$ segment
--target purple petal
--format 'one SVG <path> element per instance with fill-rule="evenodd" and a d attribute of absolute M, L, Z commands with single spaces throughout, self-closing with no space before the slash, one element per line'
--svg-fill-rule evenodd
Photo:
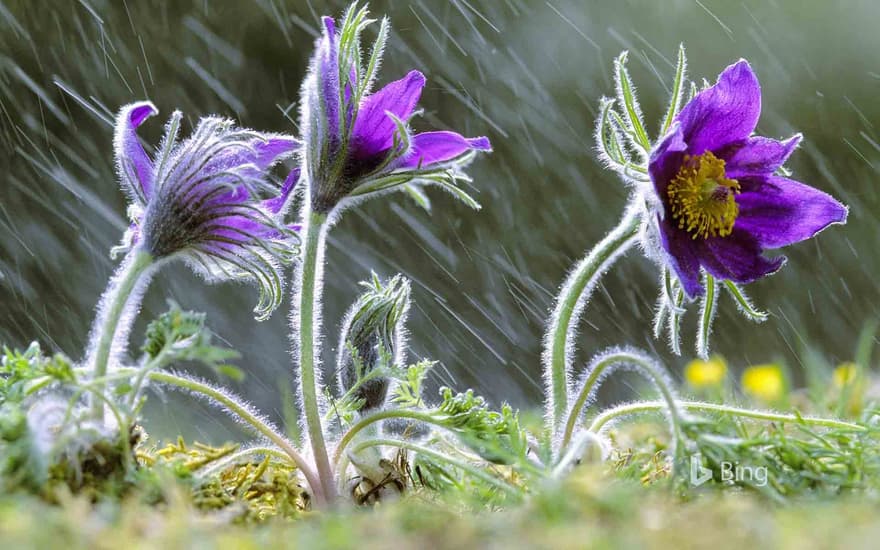
<path fill-rule="evenodd" d="M 662 245 L 668 254 L 670 262 L 684 290 L 691 299 L 703 294 L 704 289 L 700 280 L 700 265 L 697 253 L 698 244 L 692 239 L 691 235 L 671 223 L 669 219 L 663 219 L 657 218 Z"/>
<path fill-rule="evenodd" d="M 254 149 L 254 156 L 252 161 L 260 170 L 264 170 L 270 167 L 279 161 L 290 156 L 300 148 L 301 144 L 298 140 L 290 136 L 278 134 L 268 134 L 265 140 L 256 140 L 252 145 Z"/>
<path fill-rule="evenodd" d="M 681 122 L 684 139 L 688 144 L 688 152 L 693 155 L 698 155 L 708 150 L 713 151 L 733 142 L 745 140 L 755 129 L 761 111 L 761 93 L 759 83 L 748 62 L 743 59 L 723 70 L 715 85 L 697 94 L 682 110 L 676 119 Z"/>
<path fill-rule="evenodd" d="M 744 179 L 740 181 L 742 192 L 735 197 L 740 209 L 735 225 L 735 229 L 752 235 L 761 247 L 770 249 L 777 248 L 801 241 L 812 237 L 831 224 L 845 223 L 847 216 L 847 208 L 828 194 L 807 185 L 783 177 L 769 176 L 764 178 Z"/>
<path fill-rule="evenodd" d="M 340 86 L 338 40 L 333 19 L 325 16 L 322 20 L 324 28 L 322 37 L 319 41 L 317 52 L 317 66 L 320 90 L 327 124 L 328 138 L 334 144 L 339 143 L 340 135 L 339 117 L 340 109 Z"/>
<path fill-rule="evenodd" d="M 216 227 L 211 230 L 212 235 L 220 237 L 240 243 L 246 243 L 254 241 L 257 239 L 270 239 L 282 237 L 279 230 L 271 225 L 267 219 L 265 223 L 258 218 L 254 220 L 253 215 L 247 216 L 233 213 L 236 212 L 231 209 L 232 213 L 215 222 Z"/>
<path fill-rule="evenodd" d="M 717 156 L 726 162 L 725 168 L 726 176 L 733 179 L 751 176 L 770 175 L 780 168 L 800 143 L 802 136 L 798 134 L 787 140 L 781 141 L 757 136 L 749 138 L 743 142 L 731 145 L 719 152 Z"/>
<path fill-rule="evenodd" d="M 158 113 L 156 107 L 148 100 L 127 105 L 121 108 L 117 116 L 115 125 L 114 148 L 118 173 L 123 183 L 134 197 L 142 197 L 145 201 L 150 198 L 152 189 L 153 169 L 152 162 L 144 150 L 137 135 L 137 128 L 148 118 Z"/>
<path fill-rule="evenodd" d="M 428 167 L 454 159 L 471 150 L 488 151 L 493 150 L 487 137 L 466 138 L 454 132 L 444 131 L 436 131 L 417 134 L 411 138 L 411 147 L 409 155 L 398 166 L 407 168 Z"/>
<path fill-rule="evenodd" d="M 138 243 L 141 237 L 140 232 L 140 228 L 138 224 L 134 222 L 131 222 L 127 231 L 127 236 L 129 239 L 129 245 L 132 246 Z"/>
<path fill-rule="evenodd" d="M 676 123 L 657 145 L 652 149 L 649 164 L 649 173 L 658 194 L 665 200 L 668 183 L 673 179 L 680 169 L 682 164 L 684 155 L 687 145 L 683 139 L 681 125 Z"/>
<path fill-rule="evenodd" d="M 271 213 L 275 215 L 279 214 L 287 203 L 288 199 L 295 188 L 300 178 L 301 169 L 298 166 L 291 171 L 285 180 L 278 196 L 263 201 L 263 206 Z"/>
<path fill-rule="evenodd" d="M 258 178 L 269 168 L 279 161 L 289 157 L 299 149 L 301 143 L 293 137 L 279 134 L 267 134 L 260 138 L 256 138 L 249 141 L 247 146 L 231 147 L 219 154 L 207 164 L 200 172 L 203 176 L 221 171 L 234 170 L 251 177 Z"/>
<path fill-rule="evenodd" d="M 193 174 L 174 173 L 174 177 L 179 178 L 185 177 L 192 181 L 203 182 L 189 191 L 187 196 L 193 198 L 204 193 L 211 193 L 210 204 L 233 202 L 245 202 L 251 195 L 254 187 L 243 182 L 264 181 L 269 168 L 283 159 L 292 156 L 302 144 L 292 137 L 280 134 L 266 134 L 245 130 L 246 134 L 259 135 L 232 146 L 224 147 L 213 153 L 212 157 Z M 216 140 L 207 140 L 196 150 L 192 150 L 192 136 L 180 146 L 197 158 L 211 149 L 217 149 Z M 230 187 L 229 191 L 218 195 L 216 187 L 222 183 L 227 183 Z M 199 122 L 196 133 L 206 124 L 210 122 L 204 119 Z M 236 132 L 243 131 L 237 128 Z"/>
<path fill-rule="evenodd" d="M 410 118 L 417 104 L 426 81 L 424 75 L 418 71 L 411 71 L 407 76 L 388 85 L 363 99 L 358 111 L 352 135 L 356 145 L 358 157 L 368 157 L 389 149 L 393 146 L 393 139 L 397 127 L 394 121 L 388 114 L 389 113 L 404 121 Z"/>
<path fill-rule="evenodd" d="M 711 274 L 717 278 L 729 280 L 739 283 L 746 284 L 776 272 L 785 262 L 785 257 L 765 258 L 762 254 L 762 248 L 758 240 L 749 233 L 735 226 L 732 234 L 722 237 L 711 237 L 707 239 L 696 239 L 697 246 L 697 254 L 701 265 Z"/>

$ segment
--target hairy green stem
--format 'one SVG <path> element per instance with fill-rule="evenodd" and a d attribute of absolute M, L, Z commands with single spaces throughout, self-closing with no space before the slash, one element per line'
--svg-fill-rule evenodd
<path fill-rule="evenodd" d="M 137 405 L 139 395 L 150 372 L 163 367 L 165 357 L 167 348 L 163 348 L 154 358 L 141 367 L 131 388 L 130 408 L 134 411 Z"/>
<path fill-rule="evenodd" d="M 311 211 L 306 200 L 303 220 L 306 224 L 305 238 L 302 244 L 303 256 L 297 269 L 294 310 L 296 317 L 294 341 L 300 373 L 301 406 L 318 473 L 325 495 L 331 500 L 335 497 L 336 488 L 326 448 L 318 402 L 318 387 L 316 373 L 318 351 L 318 340 L 320 333 L 320 316 L 315 310 L 320 307 L 323 287 L 322 276 L 326 232 L 325 227 L 327 215 Z"/>
<path fill-rule="evenodd" d="M 547 388 L 547 428 L 550 433 L 556 433 L 568 408 L 568 392 L 569 376 L 577 325 L 584 304 L 594 289 L 599 279 L 615 260 L 635 242 L 639 226 L 639 217 L 633 209 L 628 209 L 619 223 L 603 240 L 599 242 L 568 276 L 557 299 L 544 341 L 543 361 Z"/>
<path fill-rule="evenodd" d="M 101 301 L 101 308 L 96 319 L 91 337 L 93 342 L 90 346 L 92 376 L 96 379 L 102 378 L 106 375 L 111 352 L 121 318 L 126 309 L 129 299 L 139 280 L 153 262 L 153 257 L 147 252 L 136 248 L 126 260 L 126 263 L 114 277 Z M 103 387 L 99 385 L 91 395 L 91 411 L 94 418 L 103 419 L 105 402 L 98 397 L 103 391 Z"/>
<path fill-rule="evenodd" d="M 122 454 L 125 465 L 125 470 L 130 472 L 131 459 L 131 445 L 128 432 L 129 426 L 113 400 L 104 394 L 103 391 L 98 392 L 94 388 L 90 388 L 84 391 L 89 391 L 91 396 L 95 398 L 101 403 L 102 407 L 106 406 L 110 411 L 119 427 L 119 439 L 122 446 Z M 62 425 L 66 425 L 70 422 L 76 400 L 70 400 L 67 407 Z"/>
<path fill-rule="evenodd" d="M 659 389 L 674 426 L 675 436 L 679 435 L 681 419 L 679 401 L 669 382 L 662 372 L 658 372 L 657 367 L 647 356 L 631 352 L 621 351 L 604 356 L 593 366 L 579 392 L 569 413 L 562 438 L 560 448 L 564 448 L 570 441 L 579 416 L 588 398 L 594 391 L 599 381 L 606 370 L 617 365 L 628 364 L 634 366 Z"/>
<path fill-rule="evenodd" d="M 359 473 L 374 482 L 379 482 L 384 478 L 387 472 L 383 466 L 383 457 L 381 451 L 378 447 L 370 447 L 359 452 L 350 451 L 347 455 L 350 462 L 354 464 Z M 356 437 L 355 442 L 358 442 L 380 437 L 379 426 L 376 422 L 367 427 Z M 339 475 L 346 473 L 342 471 L 336 473 Z"/>
<path fill-rule="evenodd" d="M 389 409 L 379 411 L 364 417 L 350 427 L 337 444 L 334 453 L 332 463 L 334 468 L 338 468 L 345 449 L 357 434 L 371 425 L 386 419 L 393 418 L 403 418 L 421 421 L 426 423 L 443 427 L 430 413 L 412 410 L 396 409 Z M 341 471 L 336 472 L 341 475 Z"/>
<path fill-rule="evenodd" d="M 245 406 L 239 403 L 230 396 L 210 386 L 192 379 L 160 371 L 149 372 L 149 378 L 157 382 L 174 386 L 206 396 L 216 401 L 275 444 L 289 457 L 303 474 L 311 489 L 316 501 L 319 505 L 327 505 L 327 499 L 320 479 L 304 457 L 281 435 L 265 422 L 256 416 Z M 137 369 L 125 369 L 134 374 Z"/>
<path fill-rule="evenodd" d="M 703 402 L 683 401 L 679 400 L 678 405 L 681 409 L 700 412 L 728 414 L 751 419 L 775 422 L 786 422 L 797 423 L 828 428 L 853 430 L 854 431 L 866 431 L 865 427 L 853 423 L 825 418 L 807 417 L 791 414 L 776 413 L 735 407 L 719 404 Z M 662 411 L 667 406 L 665 401 L 646 401 L 617 406 L 598 415 L 593 421 L 589 429 L 592 433 L 597 433 L 608 423 L 616 418 L 641 413 Z"/>
<path fill-rule="evenodd" d="M 697 355 L 704 359 L 708 359 L 709 349 L 709 340 L 717 303 L 716 292 L 716 280 L 708 271 L 705 275 L 705 292 L 701 309 L 700 318 L 700 324 L 697 339 Z"/>
<path fill-rule="evenodd" d="M 487 473 L 482 469 L 426 447 L 414 443 L 390 439 L 377 438 L 363 441 L 353 448 L 355 453 L 374 446 L 390 446 L 412 451 L 423 455 L 437 461 L 446 463 L 486 482 L 500 489 L 517 498 L 521 498 L 524 492 L 509 483 Z"/>
<path fill-rule="evenodd" d="M 585 432 L 580 432 L 573 442 L 565 451 L 565 452 L 552 470 L 550 476 L 554 479 L 560 479 L 568 470 L 568 469 L 581 460 L 588 447 L 592 444 L 602 446 L 599 437 L 595 434 L 586 430 Z"/>

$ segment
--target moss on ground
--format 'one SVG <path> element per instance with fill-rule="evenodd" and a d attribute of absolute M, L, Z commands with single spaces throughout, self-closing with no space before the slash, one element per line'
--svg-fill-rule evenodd
<path fill-rule="evenodd" d="M 414 492 L 398 501 L 367 508 L 346 508 L 329 513 L 303 512 L 294 519 L 275 517 L 260 523 L 232 521 L 228 508 L 216 511 L 197 510 L 189 494 L 179 485 L 169 484 L 161 505 L 146 505 L 133 494 L 120 504 L 107 502 L 94 505 L 85 496 L 63 496 L 57 506 L 27 495 L 0 496 L 0 536 L 4 548 L 218 548 L 300 547 L 305 548 L 447 548 L 498 547 L 573 548 L 596 547 L 649 548 L 805 548 L 826 547 L 869 548 L 880 536 L 879 506 L 875 497 L 850 495 L 822 501 L 804 497 L 780 507 L 754 493 L 708 487 L 685 502 L 659 483 L 647 488 L 639 482 L 615 478 L 600 468 L 582 468 L 560 486 L 543 488 L 521 506 L 500 510 L 474 510 L 466 505 L 452 506 L 426 493 Z"/>

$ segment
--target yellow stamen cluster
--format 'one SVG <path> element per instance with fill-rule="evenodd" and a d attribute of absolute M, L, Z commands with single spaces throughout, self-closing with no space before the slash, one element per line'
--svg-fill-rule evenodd
<path fill-rule="evenodd" d="M 732 231 L 739 209 L 734 196 L 741 191 L 738 181 L 725 177 L 725 162 L 708 151 L 701 155 L 695 156 L 686 156 L 679 171 L 669 184 L 667 194 L 673 219 L 677 220 L 679 228 L 691 233 L 693 239 L 729 235 Z"/>

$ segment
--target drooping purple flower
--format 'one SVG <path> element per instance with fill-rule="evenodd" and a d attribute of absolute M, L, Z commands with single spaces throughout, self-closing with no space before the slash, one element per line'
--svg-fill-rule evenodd
<path fill-rule="evenodd" d="M 312 207 L 315 212 L 327 213 L 345 199 L 398 188 L 406 185 L 439 184 L 461 196 L 461 190 L 454 187 L 457 179 L 466 178 L 458 170 L 468 162 L 475 151 L 491 151 L 491 145 L 486 137 L 468 138 L 451 131 L 437 131 L 413 134 L 409 126 L 410 119 L 417 113 L 417 105 L 426 80 L 423 74 L 415 70 L 375 92 L 370 90 L 377 71 L 388 30 L 387 20 L 383 20 L 372 54 L 362 60 L 360 49 L 360 33 L 369 23 L 366 8 L 357 9 L 353 6 L 346 14 L 338 32 L 333 18 L 322 18 L 322 35 L 317 41 L 309 75 L 304 84 L 301 128 L 304 133 L 304 169 L 309 183 Z"/>
<path fill-rule="evenodd" d="M 810 238 L 831 224 L 846 222 L 847 208 L 826 193 L 776 173 L 801 141 L 800 135 L 781 141 L 753 135 L 761 110 L 760 86 L 748 62 L 741 60 L 722 71 L 716 84 L 697 94 L 678 114 L 670 131 L 652 148 L 648 169 L 656 196 L 656 227 L 661 245 L 685 292 L 692 298 L 704 292 L 700 279 L 702 269 L 717 278 L 740 283 L 748 283 L 777 271 L 786 260 L 783 256 L 767 258 L 763 251 L 778 248 Z"/>
<path fill-rule="evenodd" d="M 174 111 L 167 124 L 165 138 L 152 159 L 142 146 L 136 130 L 146 119 L 159 113 L 153 103 L 144 101 L 124 106 L 117 115 L 114 143 L 117 168 L 123 187 L 131 202 L 129 209 L 131 224 L 122 245 L 113 252 L 137 249 L 149 253 L 155 262 L 180 256 L 209 281 L 252 276 L 261 288 L 260 302 L 255 310 L 260 318 L 267 316 L 279 303 L 283 278 L 279 273 L 279 263 L 293 257 L 297 227 L 285 225 L 283 221 L 291 193 L 299 178 L 299 169 L 292 171 L 280 188 L 269 179 L 269 170 L 281 160 L 295 154 L 301 144 L 290 136 L 266 133 L 236 127 L 232 120 L 216 117 L 202 117 L 191 136 L 181 141 L 177 140 L 182 114 Z"/>

